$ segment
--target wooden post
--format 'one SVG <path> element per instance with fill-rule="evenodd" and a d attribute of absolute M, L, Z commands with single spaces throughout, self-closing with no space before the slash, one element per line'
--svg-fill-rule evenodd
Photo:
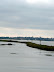
<path fill-rule="evenodd" d="M 41 44 L 41 36 L 40 38 L 40 46 Z"/>
<path fill-rule="evenodd" d="M 40 46 L 41 44 L 41 39 L 40 41 Z"/>
<path fill-rule="evenodd" d="M 40 47 L 41 45 L 41 36 L 40 38 Z M 40 50 L 40 55 L 41 53 L 41 48 Z"/>

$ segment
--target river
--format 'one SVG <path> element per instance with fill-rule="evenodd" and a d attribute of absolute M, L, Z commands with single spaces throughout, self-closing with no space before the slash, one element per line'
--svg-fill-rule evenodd
<path fill-rule="evenodd" d="M 6 45 L 0 45 L 0 72 L 54 72 L 54 52 L 50 51 L 52 52 L 40 50 L 39 49 L 31 48 L 25 45 L 26 44 L 18 43 L 11 43 L 14 44 L 10 46 Z M 5 43 L 7 44 L 7 42 L 0 42 L 0 44 Z M 33 41 L 31 42 L 35 42 L 35 43 L 37 42 Z M 48 43 L 49 45 L 52 43 Z M 47 44 L 46 41 L 45 43 Z"/>

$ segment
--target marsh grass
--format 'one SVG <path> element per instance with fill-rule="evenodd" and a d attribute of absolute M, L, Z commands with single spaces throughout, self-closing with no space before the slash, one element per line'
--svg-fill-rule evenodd
<path fill-rule="evenodd" d="M 44 54 L 47 56 L 53 56 L 50 54 Z"/>
<path fill-rule="evenodd" d="M 54 46 L 53 46 L 41 45 L 30 42 L 27 42 L 26 45 L 30 47 L 39 49 L 49 51 L 54 51 Z"/>
<path fill-rule="evenodd" d="M 7 42 L 13 42 L 20 43 L 24 43 L 28 46 L 30 47 L 39 49 L 49 51 L 54 51 L 54 46 L 49 46 L 45 45 L 37 44 L 30 42 L 23 42 L 10 40 L 0 40 L 0 41 Z"/>

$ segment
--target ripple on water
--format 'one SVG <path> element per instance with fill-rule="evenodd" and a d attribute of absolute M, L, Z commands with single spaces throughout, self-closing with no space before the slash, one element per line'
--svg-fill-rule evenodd
<path fill-rule="evenodd" d="M 12 54 L 18 54 L 16 53 L 9 53 Z"/>

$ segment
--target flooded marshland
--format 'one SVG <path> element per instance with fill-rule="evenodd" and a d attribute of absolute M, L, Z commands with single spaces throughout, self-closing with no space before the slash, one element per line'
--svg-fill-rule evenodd
<path fill-rule="evenodd" d="M 26 44 L 18 43 L 11 43 L 14 44 L 10 46 L 6 45 L 5 46 L 1 45 L 0 46 L 0 72 L 54 72 L 54 52 L 50 51 L 51 52 L 47 51 L 41 50 L 33 48 L 26 46 Z M 9 42 L 0 42 L 0 44 L 6 44 Z M 35 42 L 34 40 L 33 42 Z"/>

